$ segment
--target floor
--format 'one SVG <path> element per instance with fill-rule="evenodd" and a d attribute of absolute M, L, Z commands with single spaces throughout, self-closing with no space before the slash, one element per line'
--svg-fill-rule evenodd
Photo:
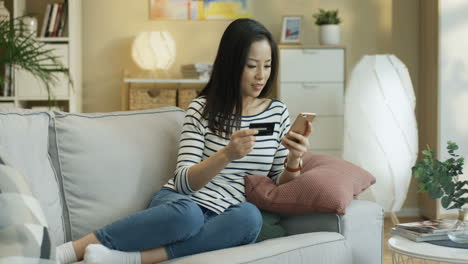
<path fill-rule="evenodd" d="M 388 248 L 387 242 L 391 235 L 389 231 L 394 225 L 389 217 L 384 219 L 384 259 L 383 264 L 392 264 L 392 259 L 391 252 Z M 402 218 L 399 218 L 400 223 L 413 222 L 418 221 L 422 221 L 423 219 L 419 217 L 406 217 Z M 425 263 L 426 264 L 439 263 L 437 262 L 426 261 L 424 262 L 422 260 L 416 260 L 412 262 L 409 263 L 416 264 L 420 264 Z"/>

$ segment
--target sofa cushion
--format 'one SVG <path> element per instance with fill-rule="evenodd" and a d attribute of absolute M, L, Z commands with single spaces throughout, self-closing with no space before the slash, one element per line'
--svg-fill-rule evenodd
<path fill-rule="evenodd" d="M 316 232 L 272 239 L 253 244 L 218 250 L 170 260 L 162 263 L 167 264 L 191 264 L 222 263 L 226 264 L 235 263 L 267 264 L 274 263 L 283 263 L 306 264 L 312 263 L 317 264 L 347 264 L 352 263 L 352 252 L 350 247 L 345 239 L 341 234 L 330 232 Z"/>
<path fill-rule="evenodd" d="M 246 192 L 247 200 L 262 209 L 278 213 L 291 214 L 320 213 L 335 213 L 341 215 L 345 214 L 345 209 L 351 203 L 352 199 L 376 181 L 374 177 L 366 171 L 347 161 L 326 155 L 321 155 L 309 153 L 305 153 L 303 160 L 304 164 L 299 177 L 287 183 L 277 186 L 267 177 L 250 175 L 246 177 Z"/>
<path fill-rule="evenodd" d="M 51 126 L 51 156 L 58 173 L 58 178 L 62 185 L 64 198 L 64 215 L 67 224 L 67 238 L 75 240 L 86 234 L 142 209 L 147 207 L 152 197 L 173 175 L 176 163 L 178 142 L 185 112 L 181 109 L 174 107 L 167 107 L 153 110 L 87 114 L 74 114 L 59 112 L 55 112 L 54 122 Z"/>
<path fill-rule="evenodd" d="M 43 259 L 54 259 L 54 250 L 48 230 L 47 222 L 39 202 L 32 194 L 24 178 L 19 171 L 9 166 L 5 165 L 0 160 L 0 206 L 1 210 L 0 219 L 0 262 L 13 263 L 13 258 L 21 258 L 26 257 L 38 260 Z"/>
<path fill-rule="evenodd" d="M 262 217 L 262 227 L 260 232 L 257 238 L 256 243 L 266 240 L 285 236 L 287 235 L 286 229 L 281 226 L 280 222 L 281 218 L 280 215 L 270 212 L 262 210 L 260 210 Z"/>
<path fill-rule="evenodd" d="M 0 158 L 10 166 L 15 168 L 24 176 L 25 180 L 29 186 L 34 197 L 36 197 L 44 211 L 45 216 L 49 227 L 49 232 L 52 240 L 55 246 L 64 242 L 64 228 L 62 216 L 62 208 L 58 184 L 48 154 L 48 128 L 52 113 L 18 109 L 10 112 L 0 111 Z"/>

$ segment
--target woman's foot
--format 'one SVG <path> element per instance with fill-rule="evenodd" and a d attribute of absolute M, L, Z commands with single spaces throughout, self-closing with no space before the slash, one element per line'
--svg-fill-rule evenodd
<path fill-rule="evenodd" d="M 71 241 L 56 247 L 56 260 L 58 264 L 65 264 L 72 263 L 77 261 L 77 259 L 74 248 Z"/>
<path fill-rule="evenodd" d="M 86 247 L 84 258 L 84 263 L 102 263 L 123 264 L 141 264 L 141 257 L 140 252 L 127 252 L 112 250 L 100 244 L 91 244 Z"/>

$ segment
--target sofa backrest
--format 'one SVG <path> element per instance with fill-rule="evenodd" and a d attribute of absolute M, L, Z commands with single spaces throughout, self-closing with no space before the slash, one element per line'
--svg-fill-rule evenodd
<path fill-rule="evenodd" d="M 31 190 L 33 196 L 38 200 L 46 218 L 51 239 L 54 244 L 62 244 L 65 240 L 64 234 L 65 228 L 63 223 L 61 197 L 57 180 L 49 159 L 48 152 L 48 129 L 49 123 L 53 117 L 53 113 L 45 112 L 36 112 L 25 110 L 4 110 L 0 112 L 0 159 L 17 169 L 24 177 Z"/>
<path fill-rule="evenodd" d="M 166 107 L 153 110 L 89 114 L 73 114 L 61 112 L 55 112 L 50 127 L 49 153 L 56 172 L 64 203 L 63 210 L 66 240 L 74 240 L 107 224 L 147 207 L 152 197 L 173 175 L 176 163 L 179 139 L 185 113 L 182 109 L 174 107 Z"/>

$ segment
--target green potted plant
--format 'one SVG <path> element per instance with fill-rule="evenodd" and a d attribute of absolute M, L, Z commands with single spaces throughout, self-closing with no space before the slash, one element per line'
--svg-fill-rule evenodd
<path fill-rule="evenodd" d="M 44 83 L 48 93 L 49 103 L 53 97 L 49 89 L 58 81 L 57 71 L 65 74 L 71 84 L 71 80 L 68 71 L 59 60 L 59 57 L 53 54 L 53 49 L 47 49 L 45 43 L 37 40 L 34 33 L 27 34 L 23 34 L 22 17 L 0 21 L 0 68 L 4 70 L 0 75 L 0 90 L 5 89 L 4 85 L 12 85 L 12 73 L 14 68 L 19 68 L 31 73 L 35 77 L 39 80 Z"/>
<path fill-rule="evenodd" d="M 463 172 L 464 158 L 454 153 L 459 148 L 456 143 L 449 141 L 447 145 L 447 150 L 450 156 L 451 157 L 444 161 L 440 161 L 435 158 L 435 152 L 431 150 L 429 146 L 421 152 L 425 157 L 416 164 L 412 169 L 413 176 L 415 176 L 419 181 L 419 192 L 428 192 L 430 199 L 436 199 L 441 198 L 441 205 L 447 209 L 460 209 L 466 204 L 468 204 L 468 197 L 462 197 L 468 193 L 468 181 L 463 181 L 458 178 Z"/>
<path fill-rule="evenodd" d="M 319 9 L 318 13 L 316 13 L 312 16 L 315 18 L 315 24 L 319 26 L 319 41 L 321 45 L 338 45 L 340 41 L 340 30 L 339 25 L 342 21 L 338 14 L 338 9 L 334 10 L 329 10 Z"/>
<path fill-rule="evenodd" d="M 427 145 L 427 149 L 422 151 L 424 158 L 418 162 L 412 169 L 412 173 L 419 181 L 419 192 L 428 192 L 430 199 L 436 199 L 441 198 L 441 204 L 443 208 L 450 209 L 459 209 L 459 220 L 456 231 L 449 233 L 449 238 L 456 242 L 468 243 L 468 208 L 465 207 L 468 205 L 468 180 L 461 180 L 459 176 L 463 174 L 464 158 L 454 152 L 458 149 L 458 145 L 454 142 L 448 141 L 447 148 L 450 157 L 444 161 L 437 160 L 435 157 L 435 152 L 431 150 Z"/>

